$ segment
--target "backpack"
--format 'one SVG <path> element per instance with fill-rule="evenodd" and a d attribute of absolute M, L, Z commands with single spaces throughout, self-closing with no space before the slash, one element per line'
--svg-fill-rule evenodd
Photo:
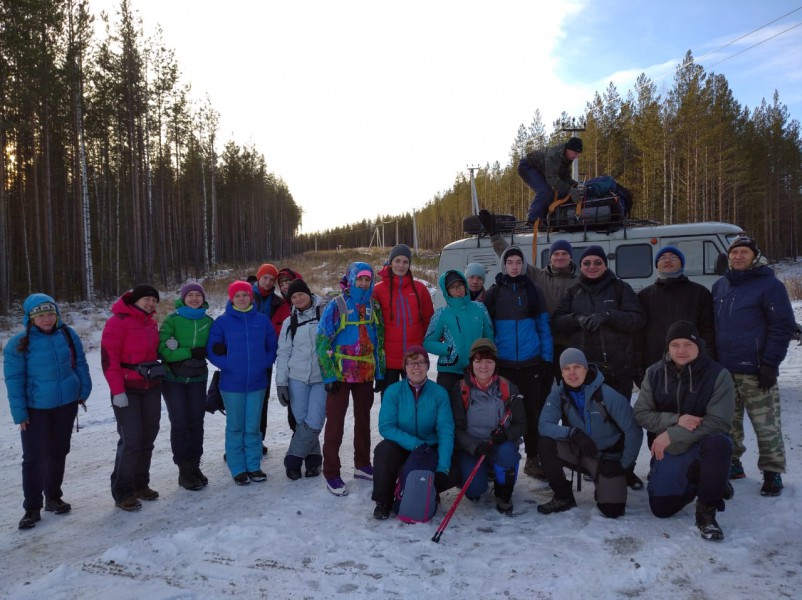
<path fill-rule="evenodd" d="M 499 389 L 501 393 L 501 398 L 505 406 L 510 398 L 509 381 L 503 377 L 498 377 Z M 464 380 L 460 380 L 460 391 L 464 409 L 467 410 L 469 406 L 470 394 L 470 389 L 468 385 Z"/>
<path fill-rule="evenodd" d="M 294 341 L 294 340 L 298 327 L 309 324 L 319 322 L 321 313 L 321 306 L 319 303 L 316 307 L 316 316 L 303 322 L 299 323 L 296 310 L 291 312 L 289 327 L 285 335 L 289 335 L 291 340 Z"/>
<path fill-rule="evenodd" d="M 437 494 L 435 486 L 435 472 L 438 460 L 438 454 L 436 449 L 424 443 L 421 447 L 414 449 L 402 467 L 396 486 L 394 498 L 393 509 L 400 520 L 406 523 L 428 522 L 434 516 L 437 506 Z"/>

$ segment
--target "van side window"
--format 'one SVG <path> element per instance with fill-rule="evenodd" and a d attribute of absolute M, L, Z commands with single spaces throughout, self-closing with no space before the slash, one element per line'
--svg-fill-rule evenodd
<path fill-rule="evenodd" d="M 621 244 L 616 248 L 615 255 L 615 270 L 618 277 L 623 279 L 640 278 L 648 278 L 652 276 L 653 268 L 653 259 L 652 248 L 650 244 Z"/>
<path fill-rule="evenodd" d="M 710 241 L 705 241 L 704 246 L 704 275 L 712 275 L 716 274 L 716 265 L 721 251 L 717 248 L 716 244 Z"/>

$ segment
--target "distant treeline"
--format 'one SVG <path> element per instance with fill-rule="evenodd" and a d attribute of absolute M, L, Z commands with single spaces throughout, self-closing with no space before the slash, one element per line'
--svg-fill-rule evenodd
<path fill-rule="evenodd" d="M 523 220 L 533 194 L 516 174 L 517 161 L 529 150 L 565 141 L 570 134 L 561 130 L 567 123 L 586 128 L 580 134 L 585 146 L 579 160 L 581 178 L 611 175 L 635 192 L 634 217 L 669 223 L 717 220 L 738 224 L 757 239 L 764 252 L 772 257 L 800 256 L 802 164 L 802 145 L 799 121 L 791 118 L 776 92 L 770 104 L 765 101 L 751 110 L 735 101 L 725 76 L 705 72 L 689 51 L 676 71 L 672 88 L 662 97 L 646 75 L 639 76 L 635 88 L 623 98 L 612 83 L 603 94 L 596 94 L 582 115 L 572 117 L 564 113 L 548 135 L 538 110 L 529 126 L 521 124 L 504 167 L 498 161 L 479 170 L 475 178 L 480 206 L 499 213 L 511 213 Z M 434 197 L 415 217 L 420 248 L 440 248 L 446 243 L 462 237 L 462 218 L 471 212 L 470 182 L 466 174 L 459 174 L 451 190 Z M 304 246 L 316 240 L 320 247 L 365 245 L 376 223 L 364 222 L 306 237 Z M 412 241 L 411 214 L 379 217 L 379 221 L 399 220 L 403 241 Z M 394 226 L 387 230 L 386 243 L 394 239 Z"/>
<path fill-rule="evenodd" d="M 122 0 L 114 18 L 104 17 L 105 35 L 96 36 L 86 0 L 1 0 L 0 5 L 0 203 L 0 312 L 6 311 L 12 298 L 20 299 L 33 290 L 53 293 L 65 300 L 115 294 L 139 282 L 176 283 L 190 274 L 201 274 L 219 263 L 240 264 L 289 253 L 302 216 L 283 180 L 269 172 L 263 156 L 257 149 L 228 142 L 218 156 L 218 114 L 208 102 L 192 103 L 188 84 L 181 82 L 174 52 L 164 46 L 160 31 L 152 38 L 143 40 L 142 27 L 127 0 Z"/>

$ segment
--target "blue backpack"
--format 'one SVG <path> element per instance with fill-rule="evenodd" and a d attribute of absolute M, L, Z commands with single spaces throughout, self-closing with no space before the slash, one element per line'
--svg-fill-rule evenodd
<path fill-rule="evenodd" d="M 435 487 L 435 472 L 438 460 L 437 449 L 425 444 L 412 452 L 404 464 L 396 484 L 394 505 L 393 509 L 400 520 L 406 523 L 413 523 L 426 522 L 432 519 L 436 511 L 437 505 L 437 495 Z"/>

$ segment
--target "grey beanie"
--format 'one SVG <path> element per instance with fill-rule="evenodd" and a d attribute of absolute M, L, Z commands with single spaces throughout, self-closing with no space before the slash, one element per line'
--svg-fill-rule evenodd
<path fill-rule="evenodd" d="M 403 244 L 399 244 L 392 248 L 389 257 L 389 262 L 392 262 L 395 257 L 401 256 L 405 256 L 411 262 L 412 258 L 411 251 L 407 245 Z"/>
<path fill-rule="evenodd" d="M 568 348 L 562 352 L 559 360 L 560 368 L 562 369 L 571 364 L 578 364 L 588 369 L 588 362 L 583 352 L 576 348 Z"/>
<path fill-rule="evenodd" d="M 484 282 L 486 279 L 486 271 L 485 267 L 481 263 L 474 262 L 467 265 L 464 273 L 466 278 L 473 276 L 479 276 Z"/>

